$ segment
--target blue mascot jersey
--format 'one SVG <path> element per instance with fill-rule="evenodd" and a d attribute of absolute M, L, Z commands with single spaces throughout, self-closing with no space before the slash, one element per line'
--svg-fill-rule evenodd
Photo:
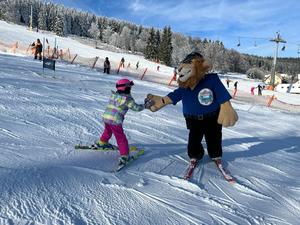
<path fill-rule="evenodd" d="M 167 95 L 172 101 L 175 106 L 181 99 L 183 106 L 183 115 L 199 115 L 208 113 L 213 112 L 219 109 L 221 104 L 231 99 L 231 96 L 222 83 L 217 74 L 212 73 L 210 74 L 206 74 L 203 80 L 202 79 L 192 91 L 190 88 L 178 88 L 171 92 Z"/>

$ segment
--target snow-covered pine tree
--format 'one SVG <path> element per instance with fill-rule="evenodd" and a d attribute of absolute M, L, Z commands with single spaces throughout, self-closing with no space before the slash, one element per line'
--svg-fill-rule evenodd
<path fill-rule="evenodd" d="M 131 31 L 128 26 L 125 25 L 122 30 L 122 31 L 120 35 L 120 48 L 122 48 L 127 50 L 131 50 L 130 47 L 130 41 L 132 37 L 131 32 Z"/>
<path fill-rule="evenodd" d="M 105 30 L 108 24 L 107 22 L 107 18 L 105 17 L 100 17 L 99 19 L 98 17 L 98 22 L 99 34 L 99 38 L 102 42 L 103 40 L 104 30 Z"/>
<path fill-rule="evenodd" d="M 88 31 L 90 37 L 96 39 L 98 39 L 100 34 L 100 32 L 98 28 L 98 22 L 94 21 L 95 22 L 92 22 L 91 26 Z"/>
<path fill-rule="evenodd" d="M 144 53 L 146 59 L 148 59 L 152 60 L 156 59 L 157 53 L 156 44 L 155 31 L 153 27 L 150 29 L 149 36 L 147 42 L 147 43 Z"/>
<path fill-rule="evenodd" d="M 39 10 L 38 19 L 38 28 L 43 30 L 47 30 L 47 14 L 46 7 L 42 6 L 40 12 Z"/>
<path fill-rule="evenodd" d="M 21 16 L 19 12 L 18 2 L 16 0 L 12 0 L 10 1 L 3 1 L 1 7 L 2 8 L 3 6 L 2 12 L 3 10 L 3 14 L 2 14 L 5 19 L 6 20 L 15 23 L 19 24 Z"/>
<path fill-rule="evenodd" d="M 169 66 L 171 65 L 172 61 L 172 48 L 173 50 L 172 43 L 172 34 L 170 26 L 166 26 L 165 28 L 164 26 L 162 37 L 160 46 L 159 51 L 159 57 L 160 61 L 161 61 L 165 64 Z"/>
<path fill-rule="evenodd" d="M 179 63 L 185 56 L 191 52 L 193 48 L 192 47 L 189 43 L 189 41 L 187 37 L 181 34 L 177 33 L 173 33 L 172 38 L 173 47 L 172 56 L 172 61 L 174 65 L 178 65 Z"/>
<path fill-rule="evenodd" d="M 5 18 L 5 12 L 7 11 L 6 8 L 5 0 L 0 0 L 0 20 L 4 20 Z"/>
<path fill-rule="evenodd" d="M 60 36 L 64 36 L 65 35 L 64 28 L 64 16 L 62 14 L 58 13 L 54 18 L 54 22 L 53 26 L 54 24 L 53 30 L 56 34 Z"/>
<path fill-rule="evenodd" d="M 120 37 L 118 33 L 114 32 L 113 32 L 111 36 L 109 37 L 109 41 L 108 43 L 117 47 L 121 47 Z"/>
<path fill-rule="evenodd" d="M 105 30 L 104 28 L 103 35 L 103 42 L 106 43 L 110 43 L 110 41 L 111 37 L 114 32 L 113 31 L 109 25 L 108 24 Z"/>
<path fill-rule="evenodd" d="M 141 31 L 139 35 L 139 39 L 136 42 L 136 50 L 139 52 L 144 52 L 146 44 L 147 44 L 147 41 L 149 37 L 149 33 L 148 30 L 144 29 L 141 29 Z M 140 27 L 139 30 L 140 32 Z"/>
<path fill-rule="evenodd" d="M 156 30 L 155 37 L 155 59 L 159 59 L 159 48 L 161 41 L 160 31 L 158 30 Z"/>

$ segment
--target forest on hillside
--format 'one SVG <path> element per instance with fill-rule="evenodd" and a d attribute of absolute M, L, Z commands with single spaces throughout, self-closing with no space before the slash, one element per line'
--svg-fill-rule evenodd
<path fill-rule="evenodd" d="M 184 56 L 192 51 L 199 51 L 211 61 L 214 71 L 225 72 L 234 72 L 247 73 L 254 68 L 264 74 L 270 73 L 274 60 L 270 57 L 261 57 L 252 55 L 242 54 L 233 49 L 226 49 L 221 40 L 211 40 L 204 38 L 196 38 L 171 31 L 171 27 L 167 26 L 162 29 L 151 28 L 121 20 L 96 15 L 60 5 L 38 0 L 0 0 L 0 19 L 10 22 L 27 26 L 30 24 L 31 6 L 33 11 L 32 18 L 32 25 L 34 29 L 51 31 L 61 36 L 75 35 L 92 38 L 98 41 L 109 44 L 128 51 L 143 53 L 146 59 L 157 60 L 169 66 L 176 66 Z M 290 75 L 290 80 L 295 80 L 298 73 L 300 74 L 300 58 L 278 58 L 276 71 L 280 73 L 285 73 Z"/>

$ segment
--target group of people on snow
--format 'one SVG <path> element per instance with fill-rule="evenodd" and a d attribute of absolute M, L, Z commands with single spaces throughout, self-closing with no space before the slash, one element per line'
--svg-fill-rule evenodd
<path fill-rule="evenodd" d="M 258 84 L 256 87 L 252 86 L 250 90 L 251 94 L 251 95 L 255 95 L 255 92 L 254 94 L 255 89 L 257 89 L 257 93 L 260 97 L 262 94 L 263 89 L 264 91 L 265 86 L 261 84 Z M 227 76 L 226 80 L 226 84 L 229 89 L 230 86 L 230 82 L 232 82 Z M 238 85 L 238 81 L 235 81 L 234 84 L 234 89 L 237 90 Z"/>
<path fill-rule="evenodd" d="M 177 102 L 183 101 L 183 111 L 189 131 L 188 150 L 188 154 L 191 160 L 199 160 L 203 157 L 204 151 L 201 141 L 205 136 L 209 155 L 214 160 L 220 160 L 222 155 L 222 148 L 221 144 L 222 136 L 222 126 L 233 126 L 238 118 L 229 101 L 232 98 L 216 74 L 207 73 L 209 68 L 206 64 L 206 61 L 200 53 L 191 53 L 182 61 L 178 69 L 179 77 L 179 87 L 164 97 L 156 96 L 149 94 L 143 104 L 137 104 L 131 94 L 131 90 L 134 85 L 133 81 L 126 79 L 121 79 L 116 82 L 116 90 L 111 92 L 107 106 L 102 116 L 104 124 L 104 129 L 96 145 L 100 148 L 109 148 L 113 146 L 109 143 L 110 138 L 114 135 L 120 152 L 119 165 L 125 165 L 130 159 L 128 141 L 123 128 L 123 123 L 125 116 L 129 109 L 138 112 L 148 109 L 154 112 L 166 105 L 171 104 L 176 105 Z M 183 86 L 191 80 L 195 83 L 188 87 Z M 174 70 L 174 76 L 177 76 L 177 67 Z M 204 65 L 192 66 L 196 63 Z M 197 77 L 194 79 L 189 79 L 193 76 Z M 194 68 L 201 68 L 199 70 Z"/>
<path fill-rule="evenodd" d="M 259 91 L 257 93 L 260 97 L 262 95 L 262 91 L 264 88 L 264 86 L 260 84 L 259 83 L 257 87 L 253 87 L 252 85 L 250 92 L 251 90 L 251 95 L 255 95 L 254 90 L 256 89 Z"/>
<path fill-rule="evenodd" d="M 104 73 L 109 74 L 110 74 L 111 66 L 111 64 L 108 57 L 106 57 L 104 63 Z M 125 60 L 123 56 L 120 61 L 120 66 L 119 64 L 120 69 L 122 66 L 124 69 L 125 65 Z M 138 61 L 137 60 L 136 67 L 136 71 L 139 67 L 140 62 Z M 129 63 L 127 67 L 130 67 L 130 63 Z"/>

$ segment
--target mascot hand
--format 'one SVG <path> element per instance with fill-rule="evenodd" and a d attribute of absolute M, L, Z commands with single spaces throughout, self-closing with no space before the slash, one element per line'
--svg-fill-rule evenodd
<path fill-rule="evenodd" d="M 166 105 L 171 104 L 172 104 L 172 100 L 167 96 L 163 97 L 150 94 L 148 94 L 146 100 L 145 98 L 145 102 L 148 102 L 150 107 L 147 107 L 153 112 L 157 111 Z"/>
<path fill-rule="evenodd" d="M 231 105 L 232 104 L 228 101 L 222 104 L 221 105 L 221 106 L 218 118 L 218 123 L 224 126 L 225 127 L 233 126 L 236 122 L 238 120 L 238 116 L 237 114 Z"/>
<path fill-rule="evenodd" d="M 156 103 L 154 101 L 147 98 L 145 98 L 144 101 L 144 106 L 145 108 L 150 110 L 150 108 Z"/>

